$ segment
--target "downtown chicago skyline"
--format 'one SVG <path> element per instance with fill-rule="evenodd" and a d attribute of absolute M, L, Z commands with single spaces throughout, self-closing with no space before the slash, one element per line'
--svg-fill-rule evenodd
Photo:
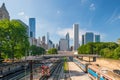
<path fill-rule="evenodd" d="M 101 35 L 101 41 L 112 41 L 116 42 L 119 37 L 120 37 L 119 33 L 120 17 L 120 2 L 119 0 L 115 1 L 111 0 L 88 0 L 74 0 L 76 1 L 70 0 L 69 1 L 61 0 L 57 1 L 53 0 L 35 0 L 37 1 L 32 0 L 28 1 L 22 0 L 18 1 L 14 0 L 1 0 L 0 2 L 2 6 L 3 1 L 5 3 L 8 11 L 10 13 L 11 19 L 19 19 L 26 23 L 28 26 L 29 20 L 29 18 L 36 18 L 36 37 L 38 38 L 39 36 L 46 35 L 47 32 L 51 33 L 50 34 L 50 38 L 57 44 L 60 38 L 65 36 L 67 32 L 69 32 L 70 38 L 70 44 L 73 44 L 73 35 L 72 26 L 74 23 L 78 23 L 79 25 L 79 41 L 81 45 L 82 41 L 82 34 L 84 34 L 87 32 L 92 32 L 95 34 Z M 13 4 L 14 2 L 14 6 Z"/>

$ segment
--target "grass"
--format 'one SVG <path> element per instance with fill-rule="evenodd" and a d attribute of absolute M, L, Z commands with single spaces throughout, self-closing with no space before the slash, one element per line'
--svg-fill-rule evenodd
<path fill-rule="evenodd" d="M 64 71 L 65 73 L 69 70 L 68 67 L 67 59 L 65 57 L 64 60 Z"/>

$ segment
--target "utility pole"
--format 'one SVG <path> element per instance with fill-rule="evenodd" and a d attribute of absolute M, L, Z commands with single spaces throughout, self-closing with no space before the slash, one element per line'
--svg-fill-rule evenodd
<path fill-rule="evenodd" d="M 32 67 L 33 69 L 33 63 L 31 59 L 29 63 L 30 63 L 30 80 L 33 80 L 33 72 Z"/>

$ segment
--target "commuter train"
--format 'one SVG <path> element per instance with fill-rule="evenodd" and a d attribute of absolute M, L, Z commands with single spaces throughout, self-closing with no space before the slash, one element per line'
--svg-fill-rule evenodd
<path fill-rule="evenodd" d="M 41 66 L 42 72 L 42 76 L 46 76 L 49 77 L 50 75 L 50 70 L 49 66 L 45 65 L 43 65 Z"/>
<path fill-rule="evenodd" d="M 111 71 L 106 70 L 102 70 L 102 68 L 100 66 L 96 65 L 92 65 L 87 62 L 81 61 L 76 59 L 72 60 L 85 72 L 87 72 L 91 79 L 92 78 L 94 80 L 120 80 L 120 75 L 117 75 L 115 74 Z"/>

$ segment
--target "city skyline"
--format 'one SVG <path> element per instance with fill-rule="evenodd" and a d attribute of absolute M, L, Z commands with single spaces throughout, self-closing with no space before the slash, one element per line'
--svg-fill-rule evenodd
<path fill-rule="evenodd" d="M 119 37 L 120 37 L 119 33 L 120 17 L 120 1 L 104 0 L 94 1 L 96 0 L 74 0 L 76 1 L 71 0 L 67 1 L 61 0 L 57 1 L 59 0 L 37 0 L 36 1 L 32 0 L 22 0 L 18 1 L 14 0 L 1 0 L 0 3 L 1 3 L 0 5 L 1 7 L 3 2 L 4 2 L 11 18 L 12 19 L 19 19 L 26 23 L 28 25 L 29 18 L 32 17 L 36 18 L 36 33 L 37 39 L 39 36 L 46 35 L 47 31 L 48 32 L 51 34 L 50 38 L 55 42 L 53 43 L 58 43 L 59 39 L 65 36 L 65 35 L 68 31 L 70 35 L 70 42 L 74 42 L 73 41 L 73 37 L 72 26 L 74 23 L 78 23 L 80 25 L 79 32 L 80 42 L 79 40 L 80 44 L 82 39 L 81 40 L 82 34 L 84 34 L 86 32 L 92 32 L 96 34 L 96 33 L 101 35 L 101 41 L 112 41 L 116 42 Z M 14 6 L 13 4 L 14 2 Z M 112 39 L 111 37 L 112 35 Z M 74 43 L 70 43 L 72 44 Z"/>

